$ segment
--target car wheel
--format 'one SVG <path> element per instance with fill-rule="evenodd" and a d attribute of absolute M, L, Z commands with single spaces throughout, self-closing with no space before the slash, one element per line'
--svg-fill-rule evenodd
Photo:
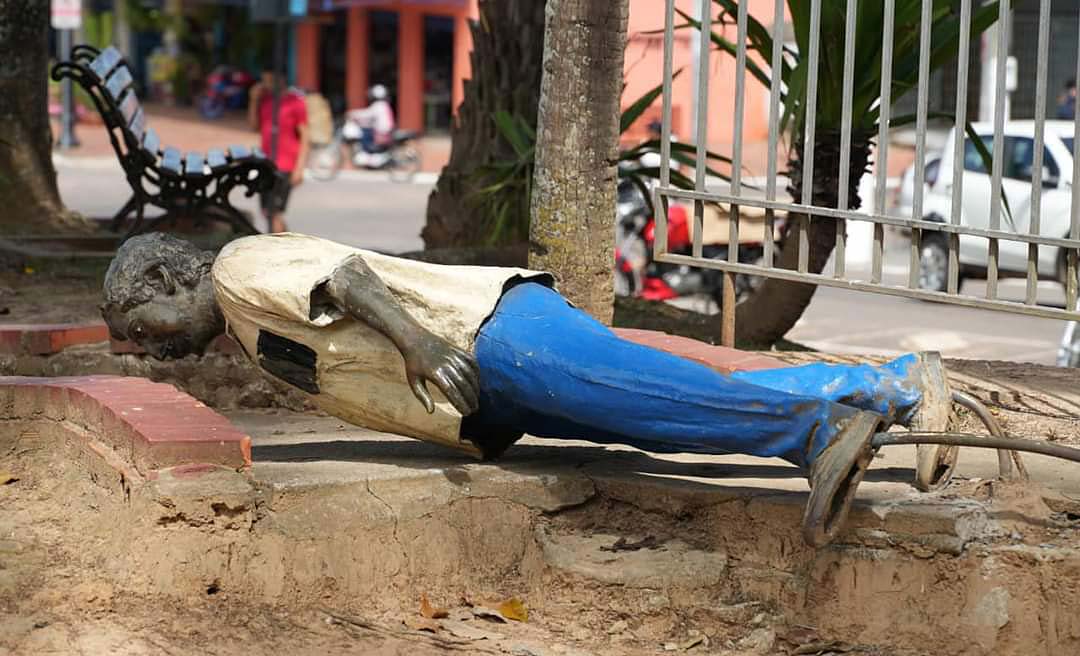
<path fill-rule="evenodd" d="M 919 287 L 924 290 L 942 292 L 947 291 L 949 275 L 948 266 L 949 256 L 945 238 L 939 235 L 924 236 L 920 251 Z"/>

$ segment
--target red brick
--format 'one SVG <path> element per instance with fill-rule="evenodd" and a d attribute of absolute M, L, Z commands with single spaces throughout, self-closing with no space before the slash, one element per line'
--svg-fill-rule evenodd
<path fill-rule="evenodd" d="M 47 355 L 59 352 L 69 346 L 102 342 L 108 340 L 108 329 L 102 321 L 88 323 L 58 324 L 0 324 L 0 352 L 21 355 Z"/>
<path fill-rule="evenodd" d="M 786 366 L 783 362 L 756 353 L 746 352 L 719 346 L 713 346 L 697 340 L 648 330 L 630 329 L 615 329 L 616 334 L 629 341 L 660 350 L 700 363 L 726 374 L 737 371 L 778 368 Z"/>
<path fill-rule="evenodd" d="M 69 420 L 90 431 L 139 471 L 146 474 L 158 468 L 205 463 L 237 469 L 251 465 L 250 438 L 239 431 L 226 419 L 200 402 L 168 385 L 139 378 L 107 376 L 84 376 L 60 378 L 0 377 L 0 416 L 11 419 L 50 420 Z"/>

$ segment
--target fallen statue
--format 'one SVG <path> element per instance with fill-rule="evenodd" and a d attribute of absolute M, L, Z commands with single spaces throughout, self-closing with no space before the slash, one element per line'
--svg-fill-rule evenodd
<path fill-rule="evenodd" d="M 105 277 L 103 314 L 115 338 L 133 340 L 158 359 L 198 354 L 220 333 L 230 334 L 263 372 L 306 392 L 318 407 L 350 423 L 453 447 L 485 459 L 495 459 L 524 434 L 624 444 L 655 452 L 733 453 L 782 458 L 807 470 L 811 490 L 803 521 L 803 537 L 813 546 L 827 545 L 843 524 L 858 486 L 879 444 L 873 437 L 896 423 L 923 434 L 947 431 L 953 401 L 941 358 L 935 353 L 910 354 L 879 367 L 817 364 L 727 375 L 670 354 L 626 341 L 558 295 L 551 274 L 521 269 L 435 265 L 391 257 L 300 234 L 261 235 L 232 241 L 216 256 L 170 235 L 155 233 L 131 238 L 121 246 Z M 939 443 L 918 445 L 915 485 L 924 491 L 944 484 L 954 472 L 957 446 Z"/>

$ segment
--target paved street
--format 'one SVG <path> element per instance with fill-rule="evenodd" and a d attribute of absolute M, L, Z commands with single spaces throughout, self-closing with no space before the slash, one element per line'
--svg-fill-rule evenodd
<path fill-rule="evenodd" d="M 833 289 L 821 289 L 804 317 L 790 335 L 791 339 L 827 351 L 883 354 L 922 349 L 937 349 L 952 357 L 1010 360 L 1052 364 L 1062 329 L 1060 322 Z M 292 229 L 367 248 L 395 252 L 422 248 L 420 233 L 430 184 L 393 184 L 377 173 L 347 173 L 332 182 L 308 181 L 295 191 L 288 218 Z M 64 200 L 71 207 L 91 216 L 109 216 L 126 200 L 128 189 L 118 166 L 110 160 L 64 163 L 59 166 L 59 181 Z M 887 239 L 886 282 L 899 284 L 906 279 L 907 239 L 891 233 Z M 1001 282 L 1002 295 L 1022 298 L 1024 281 L 1012 280 Z M 1061 295 L 1054 283 L 1044 283 L 1047 300 Z M 983 283 L 971 282 L 964 287 L 965 293 L 979 294 Z M 239 204 L 257 213 L 253 199 Z"/>

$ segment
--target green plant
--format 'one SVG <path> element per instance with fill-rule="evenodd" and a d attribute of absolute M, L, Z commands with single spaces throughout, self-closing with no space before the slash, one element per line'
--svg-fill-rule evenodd
<path fill-rule="evenodd" d="M 522 117 L 501 111 L 491 116 L 500 137 L 509 144 L 514 154 L 512 158 L 477 169 L 473 176 L 481 183 L 469 199 L 473 207 L 485 217 L 484 226 L 485 244 L 492 245 L 524 240 L 528 236 L 531 189 L 536 136 L 534 131 Z M 651 209 L 650 181 L 660 179 L 660 168 L 635 166 L 644 155 L 661 153 L 661 141 L 651 138 L 628 148 L 619 150 L 619 177 L 638 186 Z M 620 117 L 620 134 L 625 133 L 657 99 L 662 92 L 662 86 L 657 86 L 642 96 L 623 111 Z M 690 144 L 670 143 L 670 157 L 677 163 L 694 167 L 696 162 L 696 147 Z M 709 174 L 726 179 L 725 175 L 707 162 L 730 164 L 730 159 L 712 152 L 706 152 L 706 168 Z M 684 189 L 694 189 L 694 181 L 676 170 L 670 170 L 671 184 Z"/>

